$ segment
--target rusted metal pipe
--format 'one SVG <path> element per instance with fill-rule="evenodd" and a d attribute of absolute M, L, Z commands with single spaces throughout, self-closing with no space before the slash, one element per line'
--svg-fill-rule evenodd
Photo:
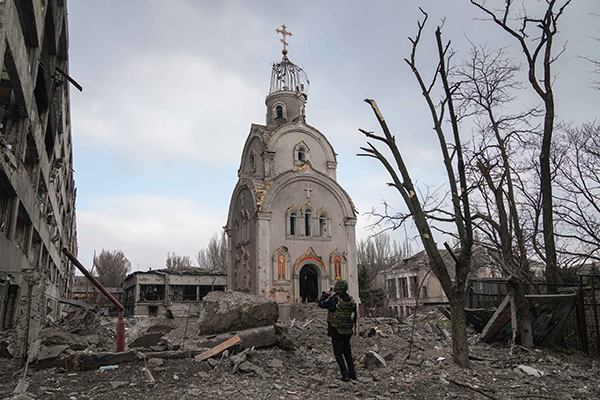
<path fill-rule="evenodd" d="M 123 313 L 124 309 L 123 305 L 102 286 L 94 276 L 90 274 L 87 270 L 67 248 L 63 248 L 63 252 L 76 267 L 115 305 L 119 308 L 119 319 L 117 325 L 117 352 L 124 352 L 124 332 Z"/>

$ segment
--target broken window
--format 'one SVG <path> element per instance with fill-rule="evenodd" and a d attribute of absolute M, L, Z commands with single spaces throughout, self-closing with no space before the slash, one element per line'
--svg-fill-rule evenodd
<path fill-rule="evenodd" d="M 158 306 L 154 305 L 150 305 L 149 307 L 148 305 L 148 312 L 149 316 L 153 317 L 157 317 L 158 313 Z"/>
<path fill-rule="evenodd" d="M 199 288 L 200 300 L 202 300 L 209 292 L 214 291 L 225 291 L 225 286 L 219 285 L 200 285 Z"/>
<path fill-rule="evenodd" d="M 140 285 L 140 301 L 164 301 L 164 285 Z"/>
<path fill-rule="evenodd" d="M 41 239 L 39 235 L 35 229 L 34 229 L 33 233 L 32 242 L 29 253 L 29 260 L 31 264 L 36 265 L 39 259 L 42 245 L 42 243 Z"/>
<path fill-rule="evenodd" d="M 408 278 L 410 279 L 409 280 L 410 288 L 409 286 L 410 292 L 410 297 L 414 297 L 416 298 L 418 294 L 418 277 L 416 276 L 412 276 Z"/>
<path fill-rule="evenodd" d="M 407 282 L 407 278 L 405 277 L 399 279 L 400 293 L 400 297 L 404 298 L 409 297 Z"/>
<path fill-rule="evenodd" d="M 196 301 L 197 299 L 198 286 L 194 285 L 187 285 L 183 286 L 183 300 L 188 301 Z"/>
<path fill-rule="evenodd" d="M 24 207 L 19 205 L 19 211 L 14 242 L 17 247 L 21 249 L 24 254 L 28 254 L 29 234 L 32 227 L 31 222 Z"/>
<path fill-rule="evenodd" d="M 4 142 L 3 145 L 14 153 L 17 142 L 18 134 L 18 126 L 19 118 L 17 102 L 10 77 L 9 72 L 4 68 L 1 73 L 0 86 L 0 133 Z"/>
<path fill-rule="evenodd" d="M 397 298 L 396 281 L 395 277 L 391 279 L 388 279 L 386 283 L 387 288 L 388 298 Z"/>
<path fill-rule="evenodd" d="M 14 201 L 14 197 L 5 192 L 0 192 L 0 232 L 4 232 L 7 236 L 9 229 L 12 213 L 12 206 Z"/>
<path fill-rule="evenodd" d="M 184 292 L 183 285 L 170 285 L 169 288 L 169 296 L 171 301 L 183 301 L 183 294 Z"/>

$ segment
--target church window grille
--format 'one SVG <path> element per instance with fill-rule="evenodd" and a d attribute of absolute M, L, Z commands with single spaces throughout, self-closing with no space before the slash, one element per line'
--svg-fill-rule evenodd
<path fill-rule="evenodd" d="M 310 209 L 307 209 L 304 214 L 305 235 L 306 236 L 311 236 L 311 218 L 312 214 Z"/>
<path fill-rule="evenodd" d="M 281 105 L 277 105 L 279 106 L 276 106 L 276 118 L 283 118 L 283 107 Z"/>

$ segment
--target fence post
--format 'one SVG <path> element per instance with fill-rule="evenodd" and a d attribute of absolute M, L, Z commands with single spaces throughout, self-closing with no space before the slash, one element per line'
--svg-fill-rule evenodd
<path fill-rule="evenodd" d="M 600 356 L 600 339 L 599 330 L 600 332 L 598 317 L 597 302 L 595 293 L 594 276 L 590 275 L 591 292 L 592 296 L 592 302 L 594 318 L 595 327 L 596 341 L 597 351 Z"/>
<path fill-rule="evenodd" d="M 585 354 L 589 354 L 588 338 L 587 331 L 586 317 L 584 296 L 584 292 L 582 282 L 582 277 L 580 277 L 579 287 L 577 293 L 577 314 L 578 326 L 580 334 L 581 345 L 581 349 Z"/>

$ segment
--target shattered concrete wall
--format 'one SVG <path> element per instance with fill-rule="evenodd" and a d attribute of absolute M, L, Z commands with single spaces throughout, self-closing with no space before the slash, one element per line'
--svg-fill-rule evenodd
<path fill-rule="evenodd" d="M 0 58 L 2 65 L 0 84 L 0 275 L 9 289 L 1 298 L 0 330 L 9 331 L 11 354 L 16 357 L 22 356 L 35 338 L 42 324 L 61 317 L 60 298 L 70 298 L 73 275 L 73 268 L 61 252 L 63 246 L 76 253 L 75 189 L 74 185 L 69 102 L 70 91 L 68 77 L 68 40 L 66 0 L 7 0 L 0 2 Z"/>

